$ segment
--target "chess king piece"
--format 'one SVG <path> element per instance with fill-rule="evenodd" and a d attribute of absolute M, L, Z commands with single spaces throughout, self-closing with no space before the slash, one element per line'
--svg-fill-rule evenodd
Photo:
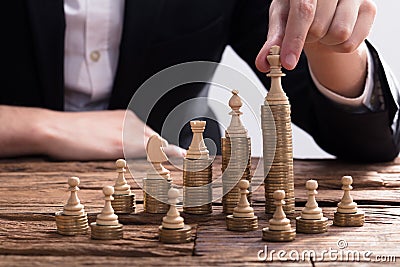
<path fill-rule="evenodd" d="M 296 228 L 297 232 L 301 233 L 314 234 L 326 232 L 328 229 L 328 218 L 323 216 L 322 209 L 318 207 L 318 203 L 316 201 L 316 195 L 318 194 L 316 190 L 318 187 L 318 182 L 315 180 L 308 180 L 306 183 L 306 188 L 308 191 L 308 199 L 306 204 L 302 211 L 300 216 L 296 218 Z"/>
<path fill-rule="evenodd" d="M 170 243 L 174 244 L 190 242 L 192 238 L 191 226 L 184 224 L 184 219 L 180 215 L 179 211 L 177 210 L 176 205 L 179 201 L 178 200 L 179 196 L 179 192 L 176 188 L 171 188 L 168 192 L 169 209 L 165 217 L 163 217 L 162 224 L 159 228 L 159 240 L 164 243 Z"/>
<path fill-rule="evenodd" d="M 169 144 L 162 138 L 156 134 L 150 137 L 146 146 L 147 160 L 152 164 L 147 173 L 147 177 L 143 179 L 144 211 L 148 213 L 157 213 L 162 214 L 168 212 L 168 190 L 170 189 L 172 180 L 170 177 L 170 171 L 165 168 L 161 163 L 168 161 L 167 157 L 162 148 L 165 147 Z"/>
<path fill-rule="evenodd" d="M 117 214 L 115 214 L 111 204 L 112 199 L 113 201 L 114 188 L 111 186 L 104 186 L 103 189 L 104 198 L 105 202 L 104 201 L 104 206 L 100 214 L 97 215 L 96 222 L 90 223 L 91 229 L 91 239 L 112 240 L 123 239 L 123 225 L 119 223 Z"/>
<path fill-rule="evenodd" d="M 284 242 L 291 241 L 295 239 L 296 235 L 296 230 L 291 227 L 290 220 L 287 218 L 283 208 L 285 195 L 285 190 L 276 190 L 273 195 L 275 201 L 275 205 L 276 209 L 275 210 L 272 219 L 269 220 L 269 228 L 267 227 L 262 230 L 263 234 L 262 239 L 267 241 Z"/>
<path fill-rule="evenodd" d="M 360 211 L 357 206 L 357 203 L 353 201 L 353 199 L 350 194 L 352 187 L 353 180 L 351 176 L 343 176 L 341 182 L 342 180 L 342 190 L 344 191 L 343 196 L 341 200 L 338 204 L 337 210 L 334 214 L 334 219 L 333 224 L 337 226 L 344 226 L 348 227 L 363 226 L 365 221 L 365 217 L 364 212 Z"/>
<path fill-rule="evenodd" d="M 252 231 L 258 229 L 258 218 L 254 214 L 254 210 L 250 205 L 247 199 L 247 194 L 250 192 L 247 190 L 249 187 L 249 182 L 246 180 L 241 180 L 238 184 L 240 191 L 241 196 L 236 208 L 234 208 L 233 215 L 227 215 L 226 220 L 228 230 L 237 231 Z"/>
<path fill-rule="evenodd" d="M 82 204 L 81 204 L 77 194 L 79 187 L 80 181 L 78 177 L 69 177 L 68 181 L 70 196 L 66 204 L 63 208 L 63 212 L 57 212 L 55 215 L 57 230 L 58 233 L 64 235 L 73 235 L 86 234 L 88 230 L 88 222 L 87 215 Z"/>
<path fill-rule="evenodd" d="M 264 165 L 265 187 L 265 197 L 266 201 L 265 205 L 266 213 L 273 213 L 275 209 L 273 195 L 275 190 L 285 190 L 285 204 L 283 208 L 286 214 L 292 214 L 295 210 L 294 183 L 293 164 L 293 155 L 292 136 L 291 121 L 290 104 L 281 84 L 281 77 L 286 75 L 281 71 L 280 50 L 279 46 L 273 46 L 267 58 L 271 67 L 271 71 L 267 76 L 271 78 L 271 87 L 265 99 L 265 103 L 261 108 L 261 112 L 263 139 L 263 153 Z"/>
<path fill-rule="evenodd" d="M 252 178 L 251 173 L 251 141 L 248 136 L 247 131 L 243 125 L 240 118 L 241 113 L 242 102 L 237 90 L 232 91 L 232 96 L 229 101 L 231 121 L 225 132 L 225 137 L 221 137 L 222 165 L 222 173 L 223 195 L 222 201 L 223 207 L 223 212 L 227 214 L 232 214 L 234 209 L 237 205 L 240 195 L 238 184 L 239 180 L 248 180 L 250 184 Z M 251 203 L 251 191 L 247 196 L 249 202 Z"/>
<path fill-rule="evenodd" d="M 212 160 L 209 156 L 209 152 L 204 142 L 203 135 L 206 125 L 206 121 L 191 121 L 190 123 L 193 134 L 193 138 L 183 162 L 183 184 L 184 188 L 183 193 L 183 212 L 191 214 L 208 214 L 212 213 L 212 190 L 211 186 L 212 180 Z"/>
<path fill-rule="evenodd" d="M 113 196 L 114 198 L 111 202 L 113 208 L 116 214 L 129 214 L 135 211 L 135 194 L 132 193 L 130 187 L 125 178 L 126 169 L 127 165 L 126 161 L 123 159 L 118 159 L 116 162 L 116 170 L 118 174 L 118 178 L 116 179 L 114 187 L 114 192 Z"/>

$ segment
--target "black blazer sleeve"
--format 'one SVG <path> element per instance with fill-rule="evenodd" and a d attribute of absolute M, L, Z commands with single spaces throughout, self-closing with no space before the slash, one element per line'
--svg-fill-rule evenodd
<path fill-rule="evenodd" d="M 303 52 L 299 63 L 295 70 L 286 72 L 287 76 L 282 79 L 283 87 L 290 99 L 292 111 L 292 122 L 310 134 L 321 148 L 339 158 L 347 160 L 368 162 L 389 161 L 397 157 L 399 150 L 399 125 L 398 121 L 399 101 L 399 86 L 387 65 L 383 63 L 375 49 L 368 42 L 368 46 L 375 58 L 375 86 L 381 86 L 385 103 L 385 111 L 357 113 L 347 111 L 323 96 L 315 86 L 310 75 L 306 58 Z M 238 1 L 231 30 L 229 43 L 236 52 L 256 73 L 267 89 L 271 86 L 269 79 L 255 68 L 254 61 L 267 36 L 269 4 L 262 0 Z"/>

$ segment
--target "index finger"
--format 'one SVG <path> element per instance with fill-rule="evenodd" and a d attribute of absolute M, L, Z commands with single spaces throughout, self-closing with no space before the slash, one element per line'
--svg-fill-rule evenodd
<path fill-rule="evenodd" d="M 290 70 L 294 68 L 297 64 L 305 43 L 306 37 L 314 19 L 317 4 L 317 0 L 290 0 L 290 6 L 288 20 L 286 25 L 285 34 L 282 44 L 281 51 L 281 61 L 283 67 Z"/>

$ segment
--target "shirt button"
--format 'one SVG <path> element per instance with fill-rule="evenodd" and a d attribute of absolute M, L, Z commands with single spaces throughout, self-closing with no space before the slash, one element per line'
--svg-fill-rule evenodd
<path fill-rule="evenodd" d="M 97 62 L 100 58 L 100 52 L 98 51 L 93 51 L 90 53 L 90 57 L 92 61 Z"/>

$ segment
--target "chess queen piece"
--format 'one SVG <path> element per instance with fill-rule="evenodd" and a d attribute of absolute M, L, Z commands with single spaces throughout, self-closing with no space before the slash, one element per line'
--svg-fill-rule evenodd
<path fill-rule="evenodd" d="M 344 191 L 343 196 L 340 202 L 338 203 L 336 212 L 334 213 L 334 217 L 333 224 L 337 226 L 356 227 L 363 226 L 365 221 L 365 216 L 364 212 L 360 211 L 357 206 L 357 202 L 354 202 L 350 192 L 353 188 L 352 186 L 353 180 L 351 176 L 343 176 L 341 181 L 342 183 L 342 190 Z"/>
<path fill-rule="evenodd" d="M 56 212 L 55 216 L 57 228 L 57 232 L 62 235 L 67 235 L 71 236 L 75 235 L 86 234 L 88 230 L 88 218 L 83 206 L 79 200 L 77 192 L 79 191 L 79 187 L 80 181 L 78 177 L 69 177 L 68 182 L 70 195 L 67 202 L 64 206 L 62 212 Z"/>
<path fill-rule="evenodd" d="M 273 195 L 275 201 L 274 205 L 276 208 L 273 215 L 272 219 L 269 220 L 269 227 L 263 228 L 262 233 L 262 239 L 266 241 L 281 242 L 286 242 L 294 240 L 296 236 L 296 230 L 291 227 L 290 220 L 287 218 L 283 208 L 285 195 L 285 190 L 276 190 Z"/>
<path fill-rule="evenodd" d="M 118 174 L 118 177 L 115 182 L 114 189 L 113 199 L 111 203 L 115 213 L 118 214 L 129 214 L 134 212 L 136 207 L 135 200 L 135 194 L 132 193 L 130 186 L 127 182 L 125 178 L 126 169 L 127 165 L 126 161 L 123 159 L 118 159 L 116 162 L 116 170 Z"/>
<path fill-rule="evenodd" d="M 104 201 L 104 206 L 100 214 L 97 215 L 96 222 L 90 223 L 91 231 L 91 239 L 110 240 L 117 240 L 123 238 L 123 225 L 119 223 L 117 214 L 115 214 L 111 204 L 112 199 L 113 201 L 114 187 L 110 186 L 103 187 Z"/>
<path fill-rule="evenodd" d="M 316 190 L 318 187 L 318 182 L 315 180 L 308 180 L 306 183 L 306 188 L 308 191 L 308 199 L 306 204 L 302 211 L 300 216 L 296 218 L 296 231 L 299 233 L 314 234 L 327 232 L 328 228 L 328 218 L 323 216 L 322 209 L 318 207 L 318 203 L 316 201 L 316 195 L 318 194 Z"/>
<path fill-rule="evenodd" d="M 241 180 L 238 184 L 240 191 L 241 196 L 239 201 L 237 205 L 233 211 L 233 215 L 227 215 L 226 219 L 227 229 L 234 231 L 253 231 L 258 229 L 258 218 L 254 214 L 254 210 L 250 205 L 247 198 L 249 183 L 247 180 Z"/>
<path fill-rule="evenodd" d="M 181 217 L 176 205 L 179 201 L 178 200 L 179 196 L 179 192 L 176 188 L 171 188 L 168 192 L 169 209 L 165 217 L 163 217 L 162 224 L 159 228 L 159 240 L 164 243 L 170 243 L 174 244 L 190 242 L 192 238 L 191 226 L 185 224 L 183 218 Z"/>

